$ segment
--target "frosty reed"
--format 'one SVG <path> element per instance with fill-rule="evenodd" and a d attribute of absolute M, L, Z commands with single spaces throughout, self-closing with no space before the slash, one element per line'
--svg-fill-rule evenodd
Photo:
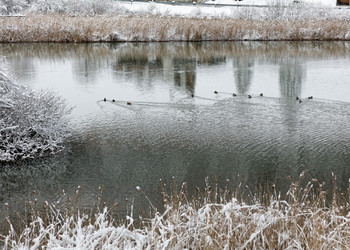
<path fill-rule="evenodd" d="M 350 247 L 349 188 L 342 193 L 336 186 L 336 177 L 332 175 L 332 182 L 330 190 L 325 190 L 325 184 L 313 179 L 305 184 L 301 184 L 304 177 L 303 172 L 299 179 L 292 182 L 288 191 L 283 199 L 273 184 L 264 191 L 253 194 L 244 184 L 240 185 L 234 190 L 229 189 L 227 185 L 221 189 L 215 183 L 211 186 L 207 179 L 203 190 L 196 188 L 191 196 L 187 190 L 187 183 L 176 186 L 176 181 L 168 187 L 166 183 L 161 182 L 162 188 L 164 212 L 160 212 L 155 209 L 150 218 L 143 218 L 140 227 L 135 226 L 134 219 L 130 213 L 123 222 L 114 220 L 110 212 L 112 208 L 103 206 L 94 213 L 84 213 L 77 209 L 70 209 L 66 206 L 61 210 L 56 207 L 45 202 L 43 212 L 32 207 L 31 218 L 24 231 L 16 232 L 9 219 L 9 234 L 2 237 L 2 244 L 5 249 L 22 249 L 43 247 L 49 249 L 57 247 L 91 249 L 108 249 L 112 248 L 129 249 L 161 249 L 165 248 L 180 249 L 285 249 L 346 249 Z M 141 187 L 137 187 L 138 191 L 148 199 Z M 77 192 L 82 191 L 78 188 Z"/>
<path fill-rule="evenodd" d="M 173 41 L 231 41 L 254 40 L 266 41 L 271 40 L 350 40 L 350 27 L 347 22 L 336 19 L 324 20 L 313 19 L 307 20 L 256 20 L 241 18 L 207 19 L 197 18 L 168 17 L 154 16 L 118 16 L 106 15 L 93 17 L 89 16 L 45 15 L 32 15 L 21 17 L 0 17 L 0 42 L 112 42 L 116 41 L 121 42 L 128 41 L 132 42 Z"/>

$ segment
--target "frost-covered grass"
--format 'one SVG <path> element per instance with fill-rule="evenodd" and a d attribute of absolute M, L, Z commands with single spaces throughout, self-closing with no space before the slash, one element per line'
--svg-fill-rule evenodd
<path fill-rule="evenodd" d="M 314 179 L 304 185 L 300 185 L 300 180 L 292 183 L 284 200 L 272 186 L 270 190 L 252 195 L 244 185 L 231 192 L 228 188 L 219 189 L 216 185 L 211 187 L 208 182 L 203 191 L 195 191 L 191 197 L 186 190 L 186 182 L 180 189 L 173 187 L 170 192 L 166 190 L 166 186 L 163 182 L 163 196 L 164 212 L 155 212 L 151 218 L 142 220 L 141 226 L 137 227 L 131 214 L 122 222 L 114 221 L 107 206 L 95 214 L 87 213 L 81 213 L 77 210 L 64 209 L 60 211 L 53 205 L 44 204 L 43 212 L 33 209 L 31 221 L 23 231 L 17 234 L 9 220 L 9 233 L 1 238 L 5 249 L 36 249 L 40 246 L 46 249 L 184 249 L 337 249 L 350 249 L 350 222 L 348 193 L 344 194 L 337 190 L 335 184 L 334 175 L 330 201 L 327 206 L 327 193 L 324 189 L 324 184 Z M 138 191 L 143 192 L 141 188 L 137 187 Z"/>
<path fill-rule="evenodd" d="M 350 40 L 350 8 L 335 8 L 318 2 L 306 1 L 296 4 L 291 1 L 266 1 L 265 7 L 222 7 L 218 8 L 199 5 L 195 6 L 181 6 L 142 2 L 135 3 L 119 2 L 108 0 L 99 1 L 95 0 L 69 0 L 47 1 L 36 0 L 32 2 L 28 8 L 23 9 L 21 17 L 0 17 L 0 42 L 100 42 L 123 41 L 178 41 L 243 40 Z"/>
<path fill-rule="evenodd" d="M 0 71 L 0 162 L 9 162 L 20 159 L 32 158 L 38 156 L 46 155 L 57 151 L 62 148 L 62 142 L 66 135 L 65 116 L 68 112 L 66 105 L 64 100 L 51 92 L 45 91 L 34 91 L 27 87 L 17 85 L 8 78 L 5 74 Z"/>
<path fill-rule="evenodd" d="M 234 41 L 245 40 L 350 40 L 350 26 L 348 21 L 339 21 L 338 19 L 296 20 L 292 21 L 280 20 L 262 20 L 260 21 L 234 18 L 216 19 L 187 18 L 175 17 L 147 16 L 114 16 L 74 17 L 62 15 L 36 15 L 32 16 L 6 18 L 1 20 L 0 33 L 0 42 L 89 42 L 132 41 L 197 41 L 230 40 Z"/>

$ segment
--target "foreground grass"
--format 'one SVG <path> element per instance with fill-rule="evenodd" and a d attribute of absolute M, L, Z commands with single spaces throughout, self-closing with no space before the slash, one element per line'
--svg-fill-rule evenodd
<path fill-rule="evenodd" d="M 39 15 L 23 16 L 25 17 L 0 17 L 0 42 L 102 42 L 125 41 L 140 41 L 144 42 L 155 41 L 218 41 L 267 40 L 350 40 L 350 28 L 349 21 L 334 19 L 312 19 L 280 20 L 276 19 L 268 20 L 257 20 L 234 18 L 212 19 L 175 17 L 147 16 L 111 16 L 107 15 L 91 17 L 58 15 Z"/>
<path fill-rule="evenodd" d="M 249 193 L 247 188 L 243 186 L 231 193 L 227 188 L 219 189 L 215 186 L 210 187 L 208 181 L 204 191 L 196 191 L 192 197 L 187 194 L 185 183 L 180 189 L 175 186 L 169 194 L 163 182 L 163 193 L 164 213 L 157 212 L 149 219 L 143 219 L 141 227 L 136 227 L 132 216 L 128 216 L 124 222 L 114 222 L 110 215 L 110 209 L 105 208 L 95 214 L 82 214 L 78 211 L 68 210 L 59 211 L 52 205 L 44 204 L 44 212 L 32 211 L 31 221 L 23 231 L 17 234 L 9 221 L 9 235 L 3 236 L 2 243 L 5 249 L 35 249 L 41 247 L 49 249 L 58 248 L 98 249 L 165 249 L 169 248 L 176 249 L 290 249 L 350 249 L 350 225 L 349 210 L 350 206 L 346 194 L 338 192 L 334 186 L 332 190 L 332 197 L 328 206 L 323 184 L 314 179 L 305 185 L 300 185 L 300 180 L 292 183 L 285 199 L 280 198 L 272 185 L 271 191 L 253 195 L 244 195 Z M 136 188 L 143 193 L 140 187 Z"/>

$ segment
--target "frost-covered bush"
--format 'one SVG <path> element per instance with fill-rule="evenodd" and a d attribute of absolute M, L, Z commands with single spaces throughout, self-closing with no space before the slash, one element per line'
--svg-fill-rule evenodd
<path fill-rule="evenodd" d="M 0 162 L 9 162 L 19 159 L 32 158 L 37 156 L 41 156 L 56 152 L 62 148 L 62 143 L 66 133 L 65 116 L 68 112 L 65 101 L 53 93 L 46 91 L 33 91 L 27 87 L 19 86 L 10 81 L 4 74 L 0 72 Z"/>
<path fill-rule="evenodd" d="M 91 8 L 92 12 L 94 15 L 98 15 L 105 14 L 113 12 L 114 8 L 114 0 L 90 0 L 91 4 Z"/>
<path fill-rule="evenodd" d="M 333 8 L 329 6 L 326 6 L 321 4 L 316 6 L 309 3 L 297 3 L 282 1 L 276 1 L 278 2 L 273 2 L 261 11 L 260 15 L 260 19 L 273 20 L 295 21 L 298 20 L 318 20 L 337 19 L 341 18 L 339 10 Z"/>
<path fill-rule="evenodd" d="M 31 8 L 32 8 L 32 11 L 35 10 L 35 12 L 42 13 L 64 13 L 65 11 L 66 5 L 68 1 L 66 0 L 37 0 L 33 5 Z"/>
<path fill-rule="evenodd" d="M 31 2 L 30 0 L 29 1 L 23 0 L 0 0 L 0 15 L 7 15 L 16 14 L 21 12 L 27 8 L 28 8 Z"/>
<path fill-rule="evenodd" d="M 116 8 L 113 0 L 37 0 L 31 7 L 29 11 L 31 13 L 46 13 L 55 14 L 59 13 L 71 15 L 98 15 L 107 14 L 112 12 L 116 10 Z"/>

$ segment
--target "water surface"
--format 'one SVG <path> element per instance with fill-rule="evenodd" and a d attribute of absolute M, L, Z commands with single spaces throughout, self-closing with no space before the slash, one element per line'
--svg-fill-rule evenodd
<path fill-rule="evenodd" d="M 155 205 L 160 205 L 160 178 L 170 184 L 174 176 L 177 183 L 188 182 L 190 189 L 204 186 L 204 179 L 217 180 L 224 185 L 227 178 L 233 187 L 243 181 L 252 188 L 274 182 L 280 190 L 286 190 L 290 183 L 286 177 L 291 175 L 294 179 L 304 170 L 308 171 L 307 178 L 312 177 L 331 182 L 331 171 L 337 175 L 340 188 L 347 188 L 350 172 L 350 69 L 350 43 L 344 42 L 236 42 L 212 42 L 208 43 L 146 43 L 98 44 L 0 44 L 0 55 L 6 56 L 9 68 L 18 82 L 29 85 L 36 89 L 49 89 L 66 98 L 69 105 L 73 107 L 70 125 L 72 133 L 67 140 L 65 151 L 55 156 L 3 166 L 0 173 L 0 209 L 4 210 L 3 203 L 8 202 L 12 209 L 22 210 L 26 201 L 35 198 L 52 202 L 62 199 L 62 189 L 72 196 L 79 185 L 83 188 L 81 206 L 90 207 L 96 200 L 100 185 L 104 186 L 103 199 L 110 204 L 117 202 L 121 205 L 119 210 L 122 215 L 133 201 L 135 205 L 135 212 L 149 209 L 148 201 L 134 188 L 139 185 Z M 302 104 L 295 100 L 297 96 L 302 99 Z"/>

